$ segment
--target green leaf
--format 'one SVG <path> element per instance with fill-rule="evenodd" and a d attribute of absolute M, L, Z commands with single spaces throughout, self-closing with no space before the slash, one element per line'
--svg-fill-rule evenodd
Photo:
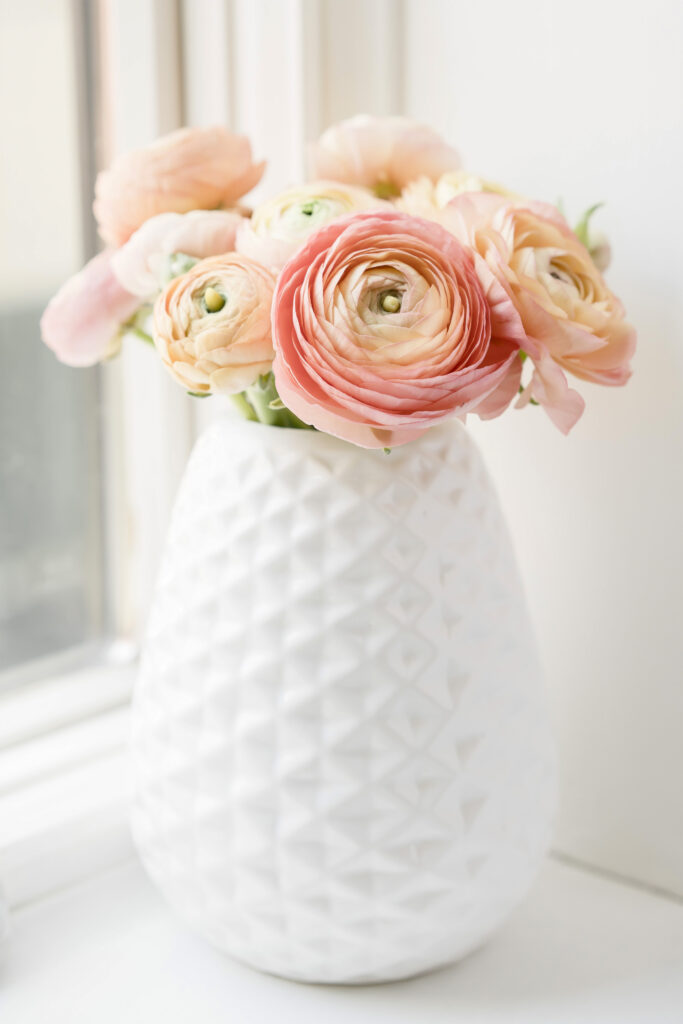
<path fill-rule="evenodd" d="M 583 215 L 574 228 L 574 232 L 582 243 L 587 248 L 589 248 L 589 228 L 591 219 L 598 209 L 606 204 L 601 201 L 588 208 Z"/>
<path fill-rule="evenodd" d="M 390 447 L 384 447 L 383 452 L 387 455 L 391 454 L 392 450 Z"/>
<path fill-rule="evenodd" d="M 190 396 L 197 398 L 206 398 L 211 397 L 210 393 L 202 393 L 189 391 L 186 393 Z"/>

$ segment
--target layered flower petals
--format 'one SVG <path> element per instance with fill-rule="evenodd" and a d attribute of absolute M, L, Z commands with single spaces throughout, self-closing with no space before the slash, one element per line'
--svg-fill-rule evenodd
<path fill-rule="evenodd" d="M 555 424 L 565 433 L 575 424 L 585 408 L 583 400 L 566 382 L 565 372 L 591 382 L 612 386 L 625 384 L 631 375 L 630 361 L 635 349 L 635 330 L 624 320 L 624 310 L 618 298 L 610 291 L 589 253 L 554 206 L 537 202 L 514 203 L 498 195 L 471 193 L 454 198 L 438 217 L 464 244 L 470 245 L 504 287 L 520 315 L 526 336 L 523 347 L 533 363 L 533 373 L 518 404 L 523 405 L 532 399 L 542 405 Z"/>
<path fill-rule="evenodd" d="M 288 190 L 274 197 L 255 209 L 250 219 L 245 219 L 239 228 L 236 245 L 239 251 L 277 272 L 282 267 L 309 235 L 330 221 L 361 210 L 386 207 L 390 205 L 377 198 L 370 190 L 335 182 L 318 181 Z"/>
<path fill-rule="evenodd" d="M 252 385 L 259 376 L 270 371 L 273 354 L 270 323 L 271 304 L 275 280 L 267 269 L 244 256 L 228 254 L 202 260 L 187 273 L 173 280 L 159 296 L 154 306 L 153 333 L 154 342 L 167 368 L 178 382 L 190 391 L 197 394 L 237 393 Z"/>
<path fill-rule="evenodd" d="M 42 339 L 55 353 L 61 362 L 74 367 L 90 366 L 115 353 L 119 344 L 122 327 L 140 306 L 140 299 L 124 289 L 112 270 L 112 251 L 105 251 L 90 260 L 82 270 L 67 281 L 51 300 L 43 314 L 41 321 Z"/>
<path fill-rule="evenodd" d="M 396 207 L 408 213 L 430 219 L 435 211 L 442 209 L 456 196 L 469 192 L 481 192 L 498 194 L 514 199 L 520 198 L 503 186 L 463 170 L 447 171 L 434 181 L 427 177 L 422 177 L 409 183 L 403 190 L 401 195 L 396 201 Z"/>
<path fill-rule="evenodd" d="M 458 153 L 431 129 L 402 117 L 372 117 L 368 115 L 359 115 L 329 128 L 310 149 L 310 160 L 312 176 L 360 185 L 373 190 L 383 198 L 397 196 L 408 183 L 422 177 L 436 181 L 444 172 L 460 168 Z"/>
<path fill-rule="evenodd" d="M 102 238 L 110 245 L 120 246 L 149 218 L 168 211 L 182 213 L 195 209 L 212 209 L 231 206 L 258 183 L 265 167 L 264 163 L 254 163 L 248 139 L 221 127 L 180 129 L 161 138 L 146 148 L 127 153 L 118 158 L 110 168 L 99 175 L 96 182 L 94 212 Z"/>
<path fill-rule="evenodd" d="M 234 249 L 237 231 L 244 218 L 234 211 L 210 210 L 197 210 L 182 214 L 167 211 L 147 220 L 113 256 L 112 266 L 121 283 L 128 291 L 145 299 L 153 298 L 172 275 L 168 260 L 177 253 L 201 259 L 230 252 Z"/>
<path fill-rule="evenodd" d="M 273 304 L 274 372 L 278 390 L 285 404 L 303 421 L 365 447 L 391 447 L 415 438 L 441 418 L 474 410 L 488 399 L 501 408 L 513 397 L 510 381 L 519 352 L 521 325 L 509 297 L 482 261 L 479 269 L 472 255 L 439 225 L 392 210 L 358 214 L 332 223 L 314 234 L 286 265 L 280 275 Z M 505 400 L 492 398 L 500 388 L 505 391 Z"/>

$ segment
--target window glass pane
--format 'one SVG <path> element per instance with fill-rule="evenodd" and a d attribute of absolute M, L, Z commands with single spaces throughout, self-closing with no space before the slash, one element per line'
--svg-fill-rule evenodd
<path fill-rule="evenodd" d="M 49 297 L 84 261 L 83 195 L 91 191 L 91 182 L 81 166 L 84 132 L 81 123 L 84 54 L 72 21 L 80 6 L 65 0 L 0 0 L 0 139 L 0 412 L 0 670 L 93 640 L 100 627 L 101 575 L 98 371 L 66 369 L 40 342 L 39 317 Z"/>

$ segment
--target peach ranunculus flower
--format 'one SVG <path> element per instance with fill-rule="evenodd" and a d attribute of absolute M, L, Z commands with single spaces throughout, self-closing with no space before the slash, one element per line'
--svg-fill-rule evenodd
<path fill-rule="evenodd" d="M 332 220 L 364 209 L 375 208 L 390 208 L 390 204 L 379 199 L 367 189 L 337 182 L 318 181 L 289 189 L 258 206 L 249 220 L 245 219 L 239 228 L 236 242 L 237 250 L 278 272 L 310 234 Z"/>
<path fill-rule="evenodd" d="M 145 222 L 114 255 L 112 261 L 113 269 L 123 286 L 129 291 L 145 299 L 152 299 L 170 279 L 187 269 L 185 257 L 189 256 L 198 260 L 234 250 L 236 233 L 244 218 L 234 211 L 212 210 L 195 210 L 184 214 L 169 212 L 159 214 Z"/>
<path fill-rule="evenodd" d="M 253 188 L 261 178 L 266 163 L 254 163 L 248 139 L 219 126 L 207 128 L 185 128 L 172 132 L 144 148 L 127 153 L 118 158 L 109 169 L 98 175 L 95 191 L 94 212 L 102 238 L 110 245 L 120 246 L 148 219 L 160 213 L 169 211 L 183 213 L 195 209 L 212 209 L 234 205 L 238 199 Z"/>
<path fill-rule="evenodd" d="M 402 117 L 372 117 L 368 115 L 359 115 L 330 127 L 310 149 L 311 173 L 314 178 L 330 179 L 358 185 L 371 189 L 380 197 L 388 199 L 398 195 L 408 183 L 423 176 L 436 181 L 444 172 L 459 168 L 460 162 L 457 152 L 432 129 Z"/>
<path fill-rule="evenodd" d="M 500 414 L 518 391 L 521 369 L 519 347 L 524 334 L 511 300 L 487 267 L 438 224 L 392 210 L 360 213 L 331 223 L 312 235 L 281 271 L 273 303 L 274 375 L 280 398 L 303 422 L 367 448 L 391 447 L 412 440 L 441 419 L 473 410 L 486 417 Z"/>
<path fill-rule="evenodd" d="M 111 268 L 112 251 L 105 251 L 92 258 L 81 271 L 69 279 L 50 301 L 41 319 L 42 339 L 62 363 L 75 367 L 91 366 L 115 354 L 118 350 L 125 324 L 141 305 L 140 299 L 123 288 Z"/>
<path fill-rule="evenodd" d="M 473 192 L 456 198 L 442 211 L 444 222 L 461 240 L 473 246 L 506 289 L 521 317 L 527 338 L 523 345 L 535 368 L 518 401 L 519 408 L 532 399 L 542 405 L 557 427 L 567 433 L 583 413 L 584 401 L 578 393 L 568 387 L 565 372 L 600 385 L 624 385 L 631 375 L 630 361 L 635 349 L 635 329 L 625 321 L 622 304 L 609 289 L 589 253 L 555 207 L 534 201 L 520 206 L 500 196 Z"/>
<path fill-rule="evenodd" d="M 253 384 L 259 376 L 270 372 L 273 355 L 270 316 L 275 279 L 266 268 L 244 256 L 228 254 L 202 260 L 185 274 L 172 280 L 156 300 L 153 316 L 153 339 L 165 365 L 177 381 L 191 392 L 199 394 L 238 393 Z"/>
<path fill-rule="evenodd" d="M 432 211 L 442 209 L 456 196 L 466 192 L 489 192 L 505 196 L 515 200 L 521 198 L 501 185 L 465 171 L 457 170 L 447 172 L 434 181 L 426 177 L 422 177 L 408 184 L 403 190 L 401 195 L 395 202 L 396 207 L 416 216 L 424 216 L 429 219 Z"/>

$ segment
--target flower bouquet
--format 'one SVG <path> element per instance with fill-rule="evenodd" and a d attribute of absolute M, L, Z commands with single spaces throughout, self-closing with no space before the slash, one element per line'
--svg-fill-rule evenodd
<path fill-rule="evenodd" d="M 456 152 L 430 130 L 399 118 L 356 117 L 328 130 L 310 150 L 311 180 L 250 209 L 240 203 L 264 172 L 245 139 L 220 128 L 177 131 L 144 150 L 123 156 L 98 178 L 94 210 L 107 248 L 57 294 L 42 318 L 44 339 L 64 362 L 81 367 L 114 355 L 126 334 L 151 342 L 174 379 L 193 397 L 229 395 L 242 416 L 220 416 L 197 442 L 177 498 L 150 620 L 134 706 L 135 837 L 146 867 L 172 904 L 217 946 L 262 969 L 302 980 L 355 983 L 405 977 L 463 956 L 492 932 L 529 887 L 548 843 L 554 798 L 553 750 L 543 710 L 533 637 L 505 525 L 482 460 L 463 425 L 468 412 L 486 418 L 535 404 L 566 434 L 585 407 L 567 377 L 609 385 L 625 384 L 636 337 L 602 275 L 610 254 L 605 240 L 591 236 L 589 211 L 573 231 L 557 207 L 529 200 L 461 170 Z"/>

